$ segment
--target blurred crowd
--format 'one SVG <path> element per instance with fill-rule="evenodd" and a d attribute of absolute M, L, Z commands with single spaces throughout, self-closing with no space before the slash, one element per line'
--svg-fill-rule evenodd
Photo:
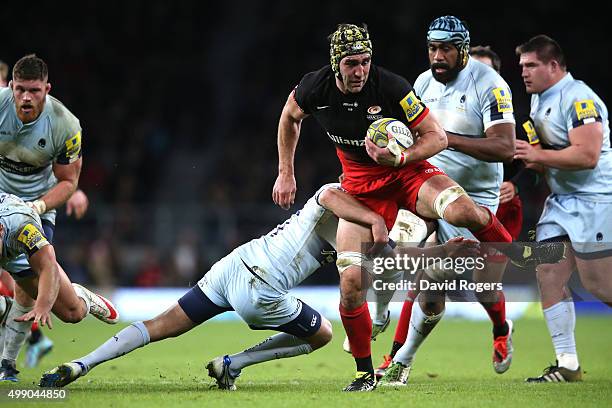
<path fill-rule="evenodd" d="M 84 164 L 79 186 L 89 195 L 91 206 L 85 218 L 79 222 L 61 215 L 57 221 L 56 242 L 60 259 L 73 281 L 102 285 L 185 286 L 196 281 L 211 264 L 236 246 L 271 229 L 289 214 L 272 205 L 271 192 L 277 171 L 276 127 L 285 98 L 304 74 L 328 62 L 327 36 L 339 22 L 368 22 L 374 40 L 374 61 L 412 80 L 427 67 L 425 43 L 426 21 L 442 13 L 455 13 L 468 21 L 474 44 L 489 44 L 500 54 L 504 67 L 502 74 L 513 88 L 516 103 L 524 113 L 528 111 L 528 98 L 524 95 L 513 47 L 533 35 L 547 31 L 563 45 L 569 57 L 569 68 L 577 78 L 585 78 L 606 101 L 601 60 L 591 61 L 579 29 L 568 34 L 560 22 L 573 21 L 573 28 L 583 23 L 541 2 L 534 2 L 530 13 L 506 9 L 504 24 L 490 22 L 492 10 L 448 10 L 433 6 L 414 9 L 407 2 L 393 5 L 395 13 L 388 13 L 386 7 L 373 8 L 370 2 L 355 2 L 349 11 L 339 2 L 312 2 L 298 7 L 290 2 L 216 2 L 141 0 L 126 2 L 82 2 L 69 14 L 49 2 L 26 6 L 13 4 L 3 7 L 8 19 L 0 28 L 0 58 L 10 65 L 22 56 L 33 51 L 48 62 L 53 93 L 80 119 L 83 128 Z M 335 181 L 341 172 L 332 145 L 314 121 L 305 121 L 295 163 L 298 186 L 297 208 L 322 184 Z M 544 186 L 526 199 L 525 236 L 537 219 L 546 190 Z M 40 17 L 24 31 L 17 16 L 22 15 L 32 6 Z M 323 274 L 313 284 L 334 281 L 334 274 Z"/>

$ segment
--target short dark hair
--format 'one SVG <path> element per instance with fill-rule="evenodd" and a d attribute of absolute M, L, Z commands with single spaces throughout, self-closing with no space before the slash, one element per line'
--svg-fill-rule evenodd
<path fill-rule="evenodd" d="M 486 46 L 477 45 L 470 48 L 469 54 L 473 56 L 486 57 L 491 59 L 494 69 L 499 73 L 501 69 L 501 60 L 497 53 L 492 50 L 490 46 L 486 45 Z"/>
<path fill-rule="evenodd" d="M 566 67 L 566 61 L 562 50 L 558 43 L 553 39 L 545 35 L 541 34 L 532 38 L 523 44 L 516 47 L 516 53 L 519 57 L 522 53 L 535 52 L 538 59 L 545 63 L 549 63 L 552 60 L 556 60 L 564 70 Z"/>
<path fill-rule="evenodd" d="M 41 80 L 46 81 L 48 78 L 48 69 L 45 62 L 34 54 L 30 54 L 23 57 L 19 60 L 17 62 L 13 68 L 13 79 L 20 80 Z"/>

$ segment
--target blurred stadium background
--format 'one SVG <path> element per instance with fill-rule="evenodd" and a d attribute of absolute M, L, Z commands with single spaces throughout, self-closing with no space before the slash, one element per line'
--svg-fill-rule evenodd
<path fill-rule="evenodd" d="M 285 98 L 304 73 L 317 69 L 328 62 L 327 37 L 339 22 L 367 22 L 374 40 L 374 61 L 412 80 L 428 67 L 425 44 L 426 25 L 437 15 L 454 14 L 467 21 L 473 44 L 489 45 L 502 56 L 502 74 L 512 87 L 517 113 L 527 114 L 528 104 L 514 52 L 515 46 L 536 34 L 545 33 L 559 41 L 565 51 L 574 77 L 585 80 L 609 104 L 612 91 L 608 83 L 610 58 L 606 15 L 595 9 L 561 7 L 542 0 L 507 4 L 444 2 L 340 2 L 316 1 L 216 2 L 137 0 L 133 1 L 4 3 L 0 28 L 0 58 L 11 65 L 20 57 L 33 51 L 49 63 L 52 93 L 80 118 L 84 131 L 84 164 L 80 185 L 90 198 L 90 211 L 81 222 L 60 215 L 57 223 L 56 246 L 62 264 L 74 281 L 112 290 L 116 288 L 186 287 L 192 284 L 217 260 L 236 246 L 271 229 L 290 214 L 272 205 L 271 190 L 277 173 L 276 126 Z M 315 122 L 306 120 L 297 152 L 296 173 L 299 188 L 295 210 L 323 183 L 334 181 L 341 171 L 331 144 Z M 525 196 L 524 240 L 538 218 L 546 187 Z M 307 285 L 333 285 L 338 281 L 336 272 L 314 274 Z"/>

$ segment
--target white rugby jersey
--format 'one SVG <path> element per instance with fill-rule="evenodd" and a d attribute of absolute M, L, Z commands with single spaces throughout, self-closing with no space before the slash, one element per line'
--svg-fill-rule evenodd
<path fill-rule="evenodd" d="M 506 82 L 494 69 L 470 57 L 467 64 L 454 80 L 446 84 L 436 81 L 429 69 L 422 73 L 415 82 L 414 87 L 417 94 L 434 115 L 445 131 L 472 138 L 485 138 L 485 131 L 491 126 L 501 123 L 515 123 L 510 89 Z M 483 204 L 496 205 L 499 200 L 499 189 L 503 180 L 503 164 L 499 162 L 486 162 L 452 149 L 447 149 L 427 160 L 443 170 L 473 197 Z"/>
<path fill-rule="evenodd" d="M 340 184 L 327 184 L 317 191 L 313 197 L 308 200 L 304 207 L 266 235 L 242 245 L 234 250 L 253 271 L 262 279 L 277 289 L 287 291 L 296 286 L 324 264 L 335 261 L 336 233 L 339 219 L 330 211 L 326 209 L 318 203 L 318 197 L 325 189 L 334 188 L 340 189 Z"/>
<path fill-rule="evenodd" d="M 547 167 L 546 178 L 552 193 L 561 194 L 579 194 L 586 198 L 590 196 L 595 199 L 612 199 L 612 152 L 610 144 L 610 133 L 607 108 L 601 99 L 583 82 L 575 79 L 568 72 L 565 77 L 553 86 L 541 93 L 532 95 L 530 115 L 543 147 L 558 150 L 570 146 L 569 131 L 579 126 L 597 121 L 602 122 L 603 132 L 603 142 L 599 161 L 595 169 L 575 170 L 562 170 Z"/>

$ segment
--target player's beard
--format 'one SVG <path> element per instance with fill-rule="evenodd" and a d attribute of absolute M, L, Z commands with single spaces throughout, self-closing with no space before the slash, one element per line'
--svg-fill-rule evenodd
<path fill-rule="evenodd" d="M 43 104 L 37 104 L 33 102 L 28 103 L 23 103 L 18 106 L 16 110 L 19 118 L 23 123 L 29 123 L 35 121 L 39 117 L 42 110 Z M 21 110 L 24 108 L 28 108 L 29 110 L 27 113 Z"/>
<path fill-rule="evenodd" d="M 451 68 L 448 64 L 442 63 L 432 63 L 431 66 L 431 71 L 433 76 L 437 81 L 445 84 L 455 79 L 458 75 L 460 70 L 458 64 Z M 437 68 L 443 68 L 447 70 L 445 72 L 439 73 L 434 70 Z"/>

